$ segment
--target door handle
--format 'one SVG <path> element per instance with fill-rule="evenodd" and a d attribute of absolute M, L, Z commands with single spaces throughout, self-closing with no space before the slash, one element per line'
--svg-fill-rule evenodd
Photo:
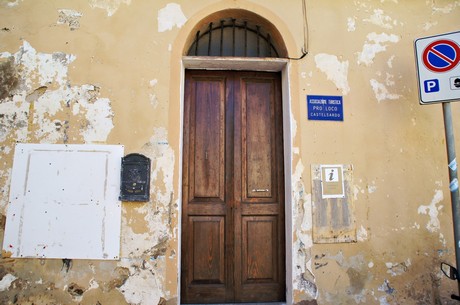
<path fill-rule="evenodd" d="M 252 192 L 269 192 L 269 189 L 253 189 Z"/>

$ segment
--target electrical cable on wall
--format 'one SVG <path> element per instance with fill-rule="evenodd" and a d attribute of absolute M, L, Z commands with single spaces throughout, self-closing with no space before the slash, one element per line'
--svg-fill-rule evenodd
<path fill-rule="evenodd" d="M 301 49 L 302 54 L 300 57 L 296 58 L 287 57 L 289 58 L 287 59 L 294 60 L 299 60 L 305 57 L 308 53 L 309 52 L 308 47 L 308 26 L 307 15 L 306 4 L 306 0 L 301 0 L 302 1 L 302 5 L 303 25 L 303 46 Z"/>

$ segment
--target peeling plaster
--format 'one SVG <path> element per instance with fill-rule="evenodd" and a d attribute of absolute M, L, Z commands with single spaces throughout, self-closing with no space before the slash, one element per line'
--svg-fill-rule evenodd
<path fill-rule="evenodd" d="M 67 78 L 68 66 L 76 59 L 75 55 L 60 53 L 47 54 L 38 52 L 26 40 L 16 54 L 0 53 L 0 58 L 7 58 L 14 57 L 14 63 L 17 67 L 19 82 L 18 88 L 11 97 L 2 100 L 0 104 L 1 123 L 0 132 L 0 142 L 4 142 L 10 137 L 19 142 L 26 142 L 31 135 L 40 143 L 48 143 L 67 142 L 67 130 L 69 126 L 69 121 L 56 119 L 56 115 L 71 107 L 73 116 L 82 114 L 85 121 L 81 126 L 75 126 L 86 143 L 99 142 L 105 141 L 113 127 L 111 104 L 107 98 L 99 98 L 98 88 L 92 85 L 71 86 Z M 33 128 L 35 132 L 31 134 Z"/>
<path fill-rule="evenodd" d="M 9 187 L 11 182 L 11 175 L 12 169 L 10 168 L 6 170 L 0 170 L 0 176 L 2 179 L 2 183 L 0 189 L 0 194 L 3 194 L 3 196 L 0 196 L 0 215 L 6 215 L 6 210 L 8 202 L 8 197 L 7 195 L 9 191 Z"/>
<path fill-rule="evenodd" d="M 391 29 L 395 26 L 396 26 L 398 22 L 387 15 L 384 15 L 384 11 L 380 9 L 374 9 L 374 14 L 369 17 L 371 18 L 362 20 L 366 22 L 379 26 L 386 29 Z"/>
<path fill-rule="evenodd" d="M 347 28 L 348 32 L 352 32 L 356 30 L 356 19 L 358 18 L 354 17 L 348 17 L 347 20 Z"/>
<path fill-rule="evenodd" d="M 103 9 L 107 11 L 107 16 L 111 17 L 111 16 L 115 14 L 122 4 L 130 5 L 131 4 L 131 0 L 90 0 L 89 4 L 92 8 L 96 8 Z"/>
<path fill-rule="evenodd" d="M 348 77 L 348 72 L 349 62 L 347 61 L 340 62 L 337 56 L 323 53 L 315 55 L 315 61 L 317 68 L 327 75 L 327 79 L 332 81 L 336 86 L 336 87 L 342 91 L 343 95 L 347 95 L 350 90 L 347 77 Z"/>
<path fill-rule="evenodd" d="M 354 256 L 345 257 L 342 251 L 340 251 L 335 255 L 324 254 L 316 258 L 320 260 L 329 260 L 334 262 L 343 270 L 336 271 L 337 278 L 336 280 L 336 285 L 341 285 L 337 283 L 342 276 L 342 274 L 348 276 L 348 282 L 345 287 L 340 287 L 340 289 L 345 289 L 345 293 L 353 298 L 356 304 L 362 303 L 367 304 L 366 297 L 369 291 L 365 288 L 366 282 L 370 281 L 373 276 L 368 269 L 372 267 L 369 263 L 366 264 L 363 254 L 358 254 Z M 343 304 L 341 293 L 332 293 L 326 290 L 325 295 L 327 301 L 332 304 Z"/>
<path fill-rule="evenodd" d="M 372 184 L 368 184 L 367 186 L 367 190 L 369 194 L 371 194 L 377 191 L 377 187 L 375 181 L 372 181 Z"/>
<path fill-rule="evenodd" d="M 293 209 L 293 220 L 295 229 L 294 233 L 293 258 L 293 290 L 298 292 L 308 298 L 315 299 L 318 297 L 318 291 L 315 282 L 315 278 L 312 269 L 312 260 L 311 249 L 313 245 L 312 234 L 311 236 L 312 222 L 311 215 L 312 209 L 311 194 L 306 194 L 304 184 L 302 181 L 302 174 L 304 171 L 304 167 L 301 161 L 299 160 L 292 178 L 293 184 L 293 201 L 296 208 Z"/>
<path fill-rule="evenodd" d="M 157 271 L 152 262 L 144 260 L 138 262 L 134 265 L 132 260 L 122 260 L 119 265 L 129 269 L 129 276 L 121 287 L 117 288 L 123 295 L 126 301 L 131 305 L 152 304 L 159 304 L 162 293 L 162 284 L 164 280 L 162 273 Z"/>
<path fill-rule="evenodd" d="M 127 217 L 123 217 L 122 220 L 121 248 L 121 256 L 130 258 L 135 257 L 141 257 L 144 253 L 148 254 L 148 249 L 153 243 L 153 238 L 147 233 L 142 233 L 142 234 L 134 232 L 131 225 L 135 225 Z"/>
<path fill-rule="evenodd" d="M 423 24 L 423 29 L 424 31 L 428 31 L 433 27 L 437 26 L 438 24 L 438 22 L 436 21 L 434 22 L 427 22 Z"/>
<path fill-rule="evenodd" d="M 439 240 L 443 247 L 446 248 L 447 246 L 447 242 L 443 234 L 441 232 L 439 235 Z M 442 256 L 441 254 L 440 256 Z"/>
<path fill-rule="evenodd" d="M 390 303 L 388 303 L 387 298 L 387 296 L 381 296 L 378 300 L 380 304 L 381 305 L 390 305 Z"/>
<path fill-rule="evenodd" d="M 376 98 L 378 102 L 380 102 L 386 100 L 394 100 L 398 99 L 402 96 L 394 93 L 390 93 L 386 86 L 383 84 L 374 79 L 370 79 L 370 84 L 374 92 Z"/>
<path fill-rule="evenodd" d="M 151 93 L 149 94 L 150 102 L 155 109 L 157 107 L 159 103 L 157 97 L 155 93 Z M 150 81 L 149 85 L 149 89 L 154 89 L 158 82 L 158 80 L 156 79 L 154 79 Z"/>
<path fill-rule="evenodd" d="M 373 63 L 376 54 L 382 52 L 386 51 L 387 43 L 395 43 L 399 42 L 399 37 L 393 34 L 388 34 L 384 33 L 378 34 L 374 32 L 367 35 L 367 40 L 363 47 L 362 52 L 358 53 L 358 65 L 363 63 L 367 66 Z"/>
<path fill-rule="evenodd" d="M 75 103 L 72 109 L 73 115 L 84 112 L 87 122 L 87 128 L 82 131 L 81 133 L 86 143 L 99 142 L 105 141 L 114 126 L 112 121 L 113 115 L 110 100 L 106 98 L 97 98 L 98 88 L 92 85 L 84 85 L 80 87 L 75 87 L 75 91 L 73 97 L 77 99 L 78 103 Z"/>
<path fill-rule="evenodd" d="M 38 53 L 36 51 L 27 41 L 24 41 L 18 52 L 12 55 L 8 52 L 0 53 L 0 58 L 6 58 L 14 55 L 15 64 L 21 66 L 20 72 L 27 90 L 32 92 L 32 84 L 36 83 L 37 85 L 42 86 L 53 83 L 57 83 L 60 87 L 67 83 L 67 79 L 68 65 L 73 62 L 76 58 L 74 55 L 57 52 L 52 54 Z"/>
<path fill-rule="evenodd" d="M 353 197 L 355 201 L 358 200 L 358 195 L 361 194 L 359 193 L 364 194 L 364 190 L 359 187 L 360 186 L 354 185 L 353 188 Z"/>
<path fill-rule="evenodd" d="M 388 303 L 387 297 L 392 295 L 396 292 L 394 288 L 391 287 L 389 281 L 386 279 L 385 279 L 383 284 L 382 285 L 378 287 L 378 291 L 381 291 L 386 293 L 388 295 L 384 295 L 378 298 L 380 305 L 390 305 L 390 303 Z M 377 298 L 376 299 L 377 301 Z"/>
<path fill-rule="evenodd" d="M 339 266 L 345 269 L 352 268 L 359 270 L 360 270 L 366 265 L 365 262 L 364 256 L 361 254 L 359 254 L 345 258 L 345 257 L 342 250 L 337 253 L 338 254 L 333 256 L 329 255 L 325 256 L 325 258 L 336 261 Z"/>
<path fill-rule="evenodd" d="M 397 276 L 402 274 L 406 272 L 411 265 L 411 261 L 412 260 L 408 259 L 404 262 L 400 263 L 395 263 L 389 262 L 385 263 L 386 266 L 388 270 L 387 269 L 387 273 L 391 274 L 392 277 Z"/>
<path fill-rule="evenodd" d="M 448 14 L 458 7 L 460 7 L 460 1 L 456 1 L 452 3 L 450 3 L 443 7 L 437 7 L 436 8 L 435 3 L 433 0 L 432 7 L 433 13 L 439 13 Z"/>
<path fill-rule="evenodd" d="M 78 12 L 74 10 L 66 9 L 60 9 L 59 11 L 58 9 L 59 15 L 57 23 L 59 25 L 67 24 L 69 26 L 70 30 L 74 30 L 79 28 L 80 26 L 80 17 L 82 17 L 82 13 Z"/>
<path fill-rule="evenodd" d="M 368 238 L 368 233 L 366 229 L 361 225 L 361 226 L 357 231 L 357 240 L 361 242 L 364 241 L 366 241 Z"/>
<path fill-rule="evenodd" d="M 6 6 L 11 7 L 13 7 L 19 5 L 19 3 L 23 1 L 24 0 L 8 0 L 6 1 L 5 2 Z"/>
<path fill-rule="evenodd" d="M 444 207 L 441 204 L 438 208 L 436 205 L 441 202 L 444 198 L 443 197 L 443 191 L 441 190 L 436 190 L 433 198 L 430 204 L 428 205 L 421 205 L 418 209 L 418 214 L 430 215 L 430 219 L 428 222 L 426 226 L 427 230 L 433 233 L 434 232 L 438 231 L 440 228 L 440 222 L 438 218 L 439 211 Z"/>
<path fill-rule="evenodd" d="M 378 291 L 381 291 L 391 295 L 392 294 L 395 292 L 395 289 L 391 287 L 389 281 L 386 279 L 385 279 L 383 284 L 382 285 L 378 287 Z"/>
<path fill-rule="evenodd" d="M 158 32 L 163 32 L 167 31 L 172 30 L 175 25 L 179 29 L 186 23 L 187 19 L 181 9 L 181 5 L 174 3 L 169 3 L 163 8 L 158 11 Z"/>
<path fill-rule="evenodd" d="M 125 216 L 122 219 L 122 254 L 124 258 L 118 266 L 129 268 L 130 276 L 118 290 L 123 294 L 127 302 L 131 304 L 157 304 L 162 297 L 170 297 L 170 295 L 164 296 L 166 281 L 164 277 L 166 268 L 166 260 L 174 257 L 173 251 L 168 252 L 169 241 L 177 237 L 177 228 L 172 228 L 172 219 L 176 217 L 177 203 L 172 203 L 173 193 L 173 176 L 175 162 L 173 149 L 169 146 L 167 130 L 163 128 L 154 128 L 150 141 L 143 146 L 141 152 L 152 159 L 151 183 L 150 187 L 152 204 L 143 204 L 132 207 L 138 217 L 132 219 Z M 145 232 L 135 232 L 134 227 L 142 223 Z"/>
<path fill-rule="evenodd" d="M 294 143 L 295 138 L 297 131 L 297 123 L 291 111 L 290 119 L 291 125 L 290 123 L 291 139 L 291 143 Z"/>
<path fill-rule="evenodd" d="M 389 68 L 393 68 L 393 61 L 395 57 L 395 55 L 393 55 L 388 59 L 387 64 Z"/>
<path fill-rule="evenodd" d="M 174 152 L 170 145 L 169 146 L 167 129 L 162 127 L 154 129 L 150 142 L 142 148 L 150 153 L 147 153 L 153 158 L 152 163 L 152 168 L 153 170 L 151 176 L 152 181 L 151 190 L 155 195 L 157 200 L 170 208 L 171 200 L 171 195 L 173 192 L 173 175 L 175 163 L 174 156 Z M 159 188 L 158 185 L 162 185 L 162 188 Z"/>
<path fill-rule="evenodd" d="M 99 288 L 99 285 L 97 281 L 93 278 L 89 281 L 89 286 L 87 290 L 88 291 L 90 290 Z"/>
<path fill-rule="evenodd" d="M 0 142 L 5 142 L 8 137 L 12 136 L 16 141 L 21 142 L 26 141 L 27 137 L 27 131 L 28 117 L 29 105 L 20 102 L 12 101 L 0 103 Z"/>
<path fill-rule="evenodd" d="M 14 281 L 18 278 L 11 274 L 7 274 L 5 275 L 4 275 L 0 282 L 0 291 L 3 291 L 8 290 L 12 283 Z"/>

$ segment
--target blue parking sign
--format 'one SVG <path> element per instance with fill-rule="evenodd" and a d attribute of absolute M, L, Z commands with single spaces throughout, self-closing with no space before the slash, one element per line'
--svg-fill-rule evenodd
<path fill-rule="evenodd" d="M 439 84 L 439 80 L 437 79 L 432 79 L 424 81 L 424 89 L 426 93 L 438 92 L 440 91 Z"/>

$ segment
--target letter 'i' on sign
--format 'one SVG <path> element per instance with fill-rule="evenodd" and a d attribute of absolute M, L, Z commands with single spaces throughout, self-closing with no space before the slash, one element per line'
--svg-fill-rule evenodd
<path fill-rule="evenodd" d="M 345 193 L 344 192 L 343 165 L 321 165 L 321 175 L 322 197 L 323 199 L 328 198 L 344 198 Z"/>
<path fill-rule="evenodd" d="M 327 182 L 337 182 L 339 180 L 338 175 L 338 170 L 335 168 L 326 168 L 325 171 Z"/>

